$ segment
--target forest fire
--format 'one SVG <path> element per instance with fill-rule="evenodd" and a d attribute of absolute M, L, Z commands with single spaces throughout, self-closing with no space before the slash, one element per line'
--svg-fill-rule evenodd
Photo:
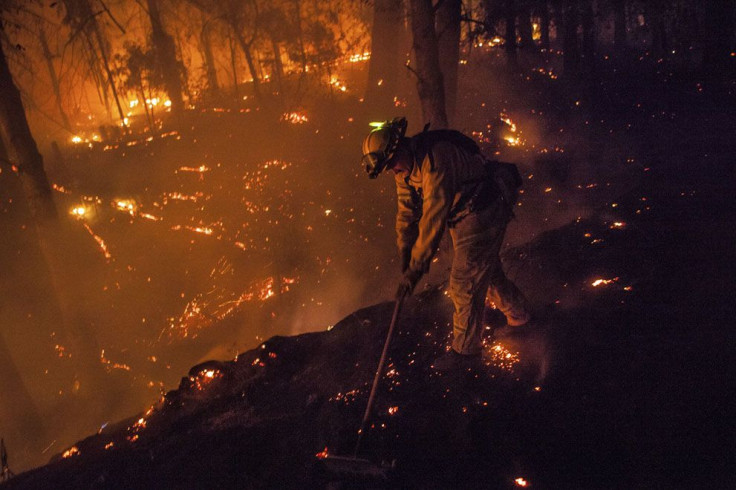
<path fill-rule="evenodd" d="M 727 0 L 503 2 L 405 0 L 347 1 L 84 0 L 39 1 L 6 0 L 0 8 L 0 263 L 1 484 L 12 478 L 12 488 L 89 487 L 130 483 L 130 488 L 228 486 L 315 488 L 304 470 L 314 461 L 354 445 L 356 422 L 369 396 L 377 402 L 359 457 L 371 463 L 399 461 L 394 477 L 418 488 L 464 486 L 567 487 L 670 486 L 686 467 L 695 481 L 719 489 L 721 456 L 713 457 L 724 422 L 702 414 L 731 403 L 716 373 L 728 371 L 732 290 L 724 272 L 731 261 L 731 108 L 734 104 L 734 10 Z M 464 234 L 485 218 L 477 249 L 492 253 L 493 267 L 517 286 L 533 319 L 518 329 L 502 303 L 483 313 L 482 365 L 472 369 L 435 368 L 435 358 L 450 353 L 463 307 L 461 260 L 481 278 L 488 256 L 463 255 Z M 399 285 L 407 295 L 377 391 L 368 390 Z M 518 172 L 505 183 L 490 165 L 473 168 L 472 182 L 442 180 L 442 170 L 492 159 L 517 165 Z M 428 192 L 433 180 L 475 193 L 453 202 L 460 215 L 432 214 L 445 195 Z M 425 164 L 408 196 L 393 174 Z M 398 121 L 371 146 L 368 120 Z M 667 427 L 685 420 L 699 426 L 695 441 Z M 454 148 L 437 167 L 438 140 Z M 381 176 L 368 182 L 360 152 Z M 710 481 L 697 479 L 691 461 L 710 471 Z M 17 475 L 8 471 L 6 446 L 10 449 Z M 490 248 L 490 230 L 500 235 Z"/>

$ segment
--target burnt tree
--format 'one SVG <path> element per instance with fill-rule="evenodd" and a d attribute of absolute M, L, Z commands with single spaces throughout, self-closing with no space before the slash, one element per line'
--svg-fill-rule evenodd
<path fill-rule="evenodd" d="M 422 109 L 423 118 L 425 123 L 431 123 L 434 128 L 445 128 L 448 124 L 445 101 L 443 78 L 440 66 L 438 44 L 435 28 L 435 14 L 431 0 L 410 0 L 410 12 L 413 43 L 413 50 L 416 62 L 417 89 Z"/>
<path fill-rule="evenodd" d="M 85 299 L 82 288 L 77 287 L 80 271 L 84 271 L 89 263 L 87 241 L 81 241 L 78 234 L 61 220 L 52 196 L 52 191 L 44 168 L 43 159 L 29 128 L 19 90 L 15 84 L 0 43 L 0 133 L 10 160 L 14 163 L 38 237 L 38 242 L 45 262 L 44 266 L 49 273 L 55 296 L 48 299 L 49 305 L 61 312 L 61 324 L 65 337 L 69 340 L 76 355 L 72 357 L 78 378 L 84 381 L 84 393 L 92 397 L 106 392 L 108 387 L 102 382 L 102 376 L 94 374 L 104 372 L 98 360 L 99 349 L 89 320 L 83 310 Z"/>
<path fill-rule="evenodd" d="M 526 51 L 534 51 L 536 47 L 533 38 L 533 28 L 531 18 L 531 12 L 527 5 L 522 5 L 518 10 L 519 48 Z"/>
<path fill-rule="evenodd" d="M 105 80 L 98 85 L 104 86 L 101 90 L 107 101 L 107 90 L 112 93 L 120 120 L 124 126 L 125 117 L 115 83 L 113 71 L 110 61 L 109 48 L 97 19 L 97 14 L 93 12 L 89 0 L 64 0 L 66 14 L 64 20 L 73 30 L 70 40 L 81 34 L 86 42 L 87 54 L 93 74 L 97 69 L 97 64 L 101 65 Z"/>
<path fill-rule="evenodd" d="M 438 50 L 443 81 L 446 105 L 446 112 L 450 123 L 454 122 L 456 110 L 458 83 L 458 67 L 460 52 L 460 37 L 462 0 L 444 0 L 437 10 L 436 25 L 438 41 Z"/>
<path fill-rule="evenodd" d="M 210 22 L 204 18 L 202 14 L 202 26 L 199 37 L 199 40 L 205 64 L 205 69 L 208 91 L 213 95 L 217 96 L 219 93 L 219 84 L 217 76 L 217 72 L 215 59 L 212 48 L 211 36 L 212 32 L 212 26 Z"/>
<path fill-rule="evenodd" d="M 166 32 L 163 25 L 158 5 L 158 0 L 147 0 L 148 14 L 151 25 L 151 42 L 155 58 L 161 72 L 165 90 L 171 102 L 171 108 L 173 113 L 178 113 L 182 111 L 184 107 L 182 96 L 182 65 L 177 59 L 176 54 L 176 50 L 173 37 Z"/>
<path fill-rule="evenodd" d="M 538 13 L 540 21 L 540 43 L 542 50 L 549 51 L 551 45 L 549 32 L 550 22 L 550 10 L 547 0 L 538 0 L 536 9 Z"/>

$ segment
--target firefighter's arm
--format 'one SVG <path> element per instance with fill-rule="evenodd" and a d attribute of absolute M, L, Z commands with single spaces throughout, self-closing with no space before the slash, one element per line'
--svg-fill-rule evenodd
<path fill-rule="evenodd" d="M 422 163 L 422 182 L 423 196 L 422 215 L 418 225 L 418 236 L 412 251 L 410 266 L 410 270 L 424 273 L 428 271 L 431 260 L 439 246 L 440 242 L 445 230 L 447 217 L 452 204 L 454 184 L 454 177 L 450 154 L 442 143 L 435 145 L 431 153 L 427 155 Z"/>
<path fill-rule="evenodd" d="M 396 220 L 397 244 L 402 265 L 402 272 L 408 267 L 412 248 L 418 236 L 418 223 L 422 215 L 421 200 L 416 191 L 405 182 L 404 179 L 397 175 L 396 178 L 398 210 Z"/>

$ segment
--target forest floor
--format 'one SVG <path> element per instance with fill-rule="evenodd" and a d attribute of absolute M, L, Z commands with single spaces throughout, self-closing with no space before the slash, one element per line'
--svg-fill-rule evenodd
<path fill-rule="evenodd" d="M 506 271 L 545 315 L 530 328 L 487 335 L 484 369 L 474 374 L 439 375 L 428 367 L 448 342 L 451 306 L 443 291 L 448 252 L 445 246 L 421 292 L 407 305 L 379 396 L 375 424 L 366 437 L 365 456 L 397 463 L 390 486 L 426 488 L 515 486 L 519 477 L 537 488 L 626 488 L 728 486 L 736 479 L 730 458 L 734 341 L 734 227 L 733 106 L 687 82 L 663 92 L 641 83 L 614 83 L 592 95 L 535 79 L 483 106 L 483 73 L 474 73 L 467 84 L 463 130 L 494 142 L 485 132 L 503 113 L 517 123 L 524 144 L 500 149 L 500 158 L 519 162 L 527 183 L 503 257 Z M 87 225 L 107 243 L 112 259 L 100 254 L 89 273 L 90 304 L 99 309 L 99 341 L 111 362 L 110 377 L 127 399 L 103 415 L 115 421 L 135 411 L 198 362 L 211 358 L 238 358 L 198 365 L 146 413 L 106 426 L 62 455 L 49 465 L 15 477 L 7 488 L 178 487 L 282 488 L 316 484 L 311 469 L 315 454 L 325 449 L 339 455 L 350 451 L 391 312 L 390 296 L 398 277 L 393 249 L 393 189 L 389 178 L 368 182 L 357 164 L 359 143 L 367 128 L 360 104 L 347 98 L 302 109 L 310 120 L 296 125 L 269 114 L 228 110 L 199 112 L 169 137 L 77 152 L 54 170 L 72 209 L 80 195 L 98 196 L 97 219 Z M 61 409 L 49 417 L 59 425 L 72 415 Z M 99 420 L 86 420 L 86 434 L 100 426 Z M 118 209 L 125 198 L 135 209 Z"/>

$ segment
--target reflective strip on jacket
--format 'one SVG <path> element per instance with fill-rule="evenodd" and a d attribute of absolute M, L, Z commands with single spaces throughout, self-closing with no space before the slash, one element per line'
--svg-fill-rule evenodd
<path fill-rule="evenodd" d="M 427 272 L 447 225 L 452 225 L 474 210 L 478 201 L 490 192 L 488 174 L 485 157 L 480 153 L 472 154 L 449 142 L 440 141 L 433 144 L 421 162 L 416 161 L 409 177 L 405 179 L 396 174 L 398 208 L 396 221 L 397 243 L 400 252 L 411 248 L 411 258 L 409 266 L 412 270 Z"/>

